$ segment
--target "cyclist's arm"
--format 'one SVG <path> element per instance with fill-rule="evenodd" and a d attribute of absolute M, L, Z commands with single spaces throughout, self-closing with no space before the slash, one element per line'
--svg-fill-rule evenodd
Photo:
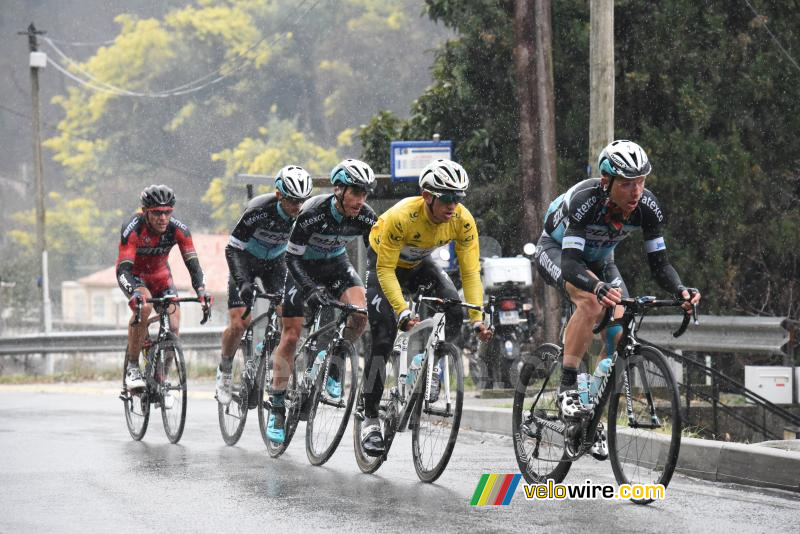
<path fill-rule="evenodd" d="M 312 224 L 304 212 L 297 219 L 291 230 L 287 246 L 286 261 L 287 267 L 294 281 L 301 289 L 304 295 L 308 295 L 316 288 L 316 284 L 309 275 L 303 264 L 303 255 L 306 249 L 308 241 L 313 232 Z"/>
<path fill-rule="evenodd" d="M 405 241 L 405 228 L 401 221 L 389 217 L 382 221 L 377 238 L 377 247 L 373 246 L 377 254 L 376 273 L 381 288 L 393 309 L 398 316 L 408 307 L 403 295 L 402 290 L 396 275 L 396 269 L 401 249 Z"/>
<path fill-rule="evenodd" d="M 227 264 L 232 277 L 235 282 L 237 287 L 241 287 L 248 280 L 246 264 L 246 247 L 255 230 L 255 226 L 249 223 L 248 215 L 251 211 L 248 209 L 244 213 L 232 231 L 225 249 L 225 255 Z"/>
<path fill-rule="evenodd" d="M 480 276 L 480 254 L 477 228 L 474 219 L 468 210 L 462 207 L 462 215 L 459 224 L 459 234 L 456 239 L 455 252 L 458 260 L 465 300 L 469 303 L 479 306 L 483 304 L 483 288 Z M 469 310 L 469 317 L 473 322 L 482 320 L 482 312 L 475 310 Z"/>
<path fill-rule="evenodd" d="M 131 229 L 131 225 L 122 228 L 122 230 L 116 267 L 116 275 L 119 286 L 126 296 L 130 298 L 135 290 L 143 286 L 136 282 L 133 272 L 138 239 L 136 232 Z"/>
<path fill-rule="evenodd" d="M 179 221 L 173 218 L 172 220 L 176 225 L 176 240 L 184 262 L 189 272 L 192 286 L 196 292 L 205 288 L 205 279 L 188 227 Z"/>
<path fill-rule="evenodd" d="M 655 280 L 661 288 L 673 294 L 679 294 L 682 287 L 679 275 L 669 261 L 663 236 L 662 227 L 665 222 L 665 217 L 655 197 L 650 191 L 646 191 L 647 201 L 642 203 L 644 207 L 642 213 L 642 227 L 644 239 L 644 246 L 647 256 L 649 267 Z"/>
<path fill-rule="evenodd" d="M 590 275 L 589 271 L 585 268 L 582 258 L 585 245 L 585 229 L 580 226 L 573 226 L 572 222 L 564 235 L 562 242 L 562 246 L 561 267 L 563 279 L 581 290 L 593 293 L 598 282 L 596 278 Z"/>

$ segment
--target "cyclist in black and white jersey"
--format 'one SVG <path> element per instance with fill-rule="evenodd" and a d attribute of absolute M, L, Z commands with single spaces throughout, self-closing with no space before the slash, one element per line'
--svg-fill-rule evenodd
<path fill-rule="evenodd" d="M 284 398 L 303 321 L 303 304 L 316 308 L 335 299 L 362 308 L 366 307 L 365 286 L 346 255 L 346 244 L 360 237 L 367 247 L 369 233 L 377 217 L 365 200 L 374 186 L 375 176 L 368 164 L 354 159 L 346 159 L 331 170 L 331 177 L 334 193 L 314 196 L 305 203 L 292 229 L 288 242 L 287 263 L 289 273 L 283 305 L 283 323 L 281 339 L 276 351 L 271 396 L 272 409 L 268 423 L 267 436 L 273 443 L 282 443 L 285 438 L 285 417 Z M 366 327 L 367 317 L 360 314 L 351 314 L 343 336 L 354 343 Z M 331 398 L 341 398 L 341 385 L 337 368 L 332 364 L 324 392 Z"/>
<path fill-rule="evenodd" d="M 697 289 L 685 287 L 668 259 L 662 230 L 665 214 L 653 193 L 644 187 L 646 177 L 651 171 L 651 164 L 643 149 L 638 144 L 625 140 L 617 140 L 609 144 L 600 155 L 598 163 L 602 178 L 582 181 L 554 200 L 548 208 L 543 233 L 538 243 L 536 260 L 538 270 L 548 284 L 564 289 L 577 308 L 566 326 L 562 375 L 559 400 L 562 413 L 569 417 L 578 415 L 583 409 L 576 392 L 576 381 L 579 364 L 591 341 L 593 325 L 602 317 L 605 308 L 614 307 L 628 291 L 614 262 L 614 247 L 634 231 L 641 229 L 644 236 L 644 246 L 651 272 L 659 286 L 685 301 L 686 310 L 699 301 L 701 296 Z M 621 333 L 621 327 L 615 326 L 605 331 L 606 351 L 611 354 Z"/>
<path fill-rule="evenodd" d="M 303 203 L 311 194 L 313 184 L 310 176 L 302 167 L 290 165 L 281 169 L 275 179 L 275 193 L 258 196 L 249 201 L 246 209 L 231 233 L 225 253 L 230 273 L 228 287 L 229 325 L 223 333 L 221 355 L 216 382 L 216 395 L 219 402 L 225 405 L 231 403 L 232 363 L 240 340 L 253 316 L 242 319 L 244 310 L 253 303 L 255 278 L 260 278 L 265 290 L 269 293 L 283 292 L 286 276 L 285 254 L 290 231 Z"/>

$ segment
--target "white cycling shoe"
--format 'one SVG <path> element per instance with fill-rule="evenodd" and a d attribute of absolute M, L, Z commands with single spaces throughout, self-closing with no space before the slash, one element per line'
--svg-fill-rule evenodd
<path fill-rule="evenodd" d="M 562 415 L 567 418 L 572 418 L 581 417 L 591 413 L 593 409 L 582 404 L 577 390 L 565 390 L 558 393 L 558 401 L 559 409 Z"/>
<path fill-rule="evenodd" d="M 140 368 L 138 366 L 132 367 L 127 368 L 125 379 L 125 387 L 129 390 L 140 389 L 145 388 L 145 382 L 142 376 Z"/>
<path fill-rule="evenodd" d="M 216 376 L 216 397 L 219 403 L 225 406 L 229 405 L 232 399 L 232 372 L 224 373 L 218 368 Z"/>

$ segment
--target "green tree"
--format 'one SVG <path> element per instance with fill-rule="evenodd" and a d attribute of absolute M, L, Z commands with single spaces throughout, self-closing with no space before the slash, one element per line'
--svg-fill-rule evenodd
<path fill-rule="evenodd" d="M 673 1 L 655 4 L 641 0 L 616 2 L 615 17 L 616 97 L 616 137 L 633 139 L 643 144 L 655 166 L 648 183 L 668 213 L 667 239 L 671 258 L 687 282 L 707 292 L 706 305 L 713 311 L 799 315 L 797 298 L 800 182 L 797 171 L 800 160 L 800 143 L 794 133 L 799 125 L 800 67 L 785 53 L 800 46 L 795 30 L 800 19 L 796 3 L 770 3 L 756 16 L 745 3 Z M 414 104 L 408 121 L 387 113 L 377 114 L 360 134 L 370 162 L 387 161 L 389 140 L 427 138 L 435 131 L 455 141 L 456 158 L 464 164 L 479 189 L 468 202 L 475 215 L 491 221 L 488 225 L 512 255 L 525 237 L 516 234 L 517 124 L 511 39 L 513 2 L 481 0 L 428 0 L 429 15 L 458 31 L 458 36 L 438 49 L 433 83 Z M 559 181 L 564 188 L 585 176 L 588 123 L 588 6 L 585 2 L 565 1 L 553 4 L 553 35 Z M 645 267 L 640 247 L 633 238 L 619 247 L 617 257 L 630 287 L 639 292 L 657 291 Z M 778 47 L 767 28 L 783 42 Z"/>
<path fill-rule="evenodd" d="M 298 131 L 291 121 L 278 119 L 274 114 L 270 119 L 266 127 L 260 128 L 258 138 L 244 138 L 234 149 L 226 149 L 212 155 L 213 160 L 225 162 L 225 175 L 214 179 L 202 200 L 212 207 L 212 217 L 217 223 L 217 231 L 229 231 L 242 213 L 246 200 L 241 193 L 243 189 L 242 183 L 235 180 L 238 173 L 253 174 L 270 174 L 290 163 L 299 163 L 313 176 L 326 175 L 338 161 L 337 150 L 324 148 L 311 142 L 304 133 Z M 344 132 L 340 138 L 340 146 L 351 145 L 349 132 Z M 260 193 L 275 191 L 273 187 L 261 186 Z"/>

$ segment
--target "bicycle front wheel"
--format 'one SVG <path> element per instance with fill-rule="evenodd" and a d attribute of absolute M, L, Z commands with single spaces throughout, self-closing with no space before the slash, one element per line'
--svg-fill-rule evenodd
<path fill-rule="evenodd" d="M 232 400 L 227 406 L 218 402 L 218 420 L 223 439 L 227 445 L 235 445 L 239 440 L 243 432 L 247 418 L 250 393 L 248 382 L 244 376 L 244 368 L 243 363 L 252 357 L 252 342 L 242 341 L 232 361 Z"/>
<path fill-rule="evenodd" d="M 357 413 L 354 418 L 353 431 L 353 440 L 355 457 L 358 467 L 363 473 L 370 474 L 375 472 L 382 464 L 385 459 L 394 436 L 398 418 L 398 399 L 400 395 L 399 370 L 399 355 L 393 351 L 387 358 L 383 369 L 379 371 L 373 363 L 371 376 L 363 376 L 363 368 L 361 374 L 363 378 L 359 388 Z M 384 386 L 379 408 L 379 417 L 384 435 L 385 450 L 382 456 L 374 457 L 366 454 L 361 443 L 361 431 L 364 419 L 364 410 L 363 389 L 368 388 L 373 388 L 377 373 L 382 372 Z"/>
<path fill-rule="evenodd" d="M 556 483 L 563 481 L 573 463 L 564 459 L 565 453 L 564 424 L 560 418 L 557 399 L 559 386 L 561 379 L 561 348 L 556 345 L 547 343 L 538 347 L 522 367 L 515 391 L 512 413 L 512 436 L 516 458 L 521 472 L 529 484 L 543 484 L 550 478 Z"/>
<path fill-rule="evenodd" d="M 126 389 L 124 383 L 127 363 L 123 363 L 123 393 L 121 397 L 124 403 L 124 410 L 127 428 L 132 438 L 137 441 L 141 440 L 147 431 L 150 413 L 150 405 L 148 392 L 146 388 L 131 391 Z"/>
<path fill-rule="evenodd" d="M 431 384 L 426 384 L 421 396 L 417 399 L 412 418 L 412 452 L 416 471 L 421 481 L 432 482 L 439 478 L 446 467 L 454 448 L 459 428 L 463 403 L 464 382 L 461 351 L 451 343 L 442 343 L 436 350 L 433 359 L 429 358 L 421 370 L 427 380 L 427 369 L 429 365 L 434 365 Z"/>
<path fill-rule="evenodd" d="M 639 353 L 618 361 L 614 373 L 616 380 L 609 403 L 608 422 L 608 439 L 612 469 L 618 484 L 661 484 L 666 488 L 673 474 L 679 453 L 681 434 L 681 419 L 677 384 L 663 354 L 653 347 L 641 346 Z M 655 499 L 643 497 L 630 499 L 635 503 L 648 504 Z"/>
<path fill-rule="evenodd" d="M 306 428 L 306 451 L 311 465 L 321 465 L 327 461 L 335 451 L 347 426 L 355 397 L 358 379 L 358 368 L 355 348 L 352 343 L 346 340 L 341 340 L 337 348 L 328 354 L 318 372 Z M 334 388 L 337 381 L 340 387 L 338 391 Z"/>
<path fill-rule="evenodd" d="M 158 359 L 156 363 L 155 379 L 158 384 L 161 403 L 162 419 L 166 435 L 171 443 L 176 443 L 181 439 L 185 424 L 187 400 L 187 382 L 184 356 L 179 341 L 174 338 L 161 343 L 157 349 Z"/>
<path fill-rule="evenodd" d="M 281 456 L 289 445 L 293 437 L 299 421 L 303 398 L 301 388 L 298 384 L 297 373 L 294 365 L 288 381 L 285 396 L 285 435 L 283 443 L 275 443 L 268 438 L 267 431 L 271 405 L 267 402 L 262 400 L 259 410 L 259 426 L 261 437 L 265 444 L 270 457 L 275 458 Z M 258 376 L 258 389 L 263 398 L 268 397 L 272 382 L 274 352 L 268 352 L 262 359 Z"/>

